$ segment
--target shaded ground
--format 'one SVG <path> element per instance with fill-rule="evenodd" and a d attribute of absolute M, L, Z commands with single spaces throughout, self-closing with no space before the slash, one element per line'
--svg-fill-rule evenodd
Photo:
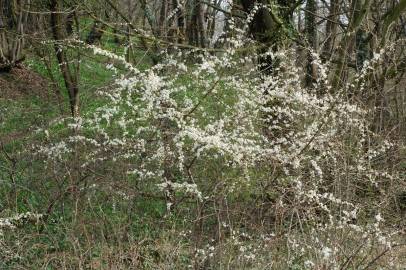
<path fill-rule="evenodd" d="M 35 96 L 48 99 L 52 94 L 50 93 L 50 89 L 51 84 L 49 80 L 23 66 L 15 68 L 10 72 L 6 72 L 0 73 L 0 99 L 16 99 L 22 97 L 31 96 Z"/>
<path fill-rule="evenodd" d="M 51 81 L 34 71 L 22 66 L 13 69 L 9 72 L 0 72 L 0 144 L 6 145 L 10 143 L 16 142 L 26 138 L 32 130 L 40 126 L 45 122 L 46 118 L 54 108 L 52 105 L 56 99 L 55 91 Z"/>

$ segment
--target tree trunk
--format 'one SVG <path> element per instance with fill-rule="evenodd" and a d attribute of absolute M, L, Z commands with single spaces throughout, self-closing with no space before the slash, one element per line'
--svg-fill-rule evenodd
<path fill-rule="evenodd" d="M 98 23 L 100 22 L 95 21 L 86 39 L 86 43 L 91 45 L 100 42 L 106 28 L 106 25 L 104 24 Z"/>
<path fill-rule="evenodd" d="M 168 11 L 168 1 L 166 0 L 161 0 L 161 6 L 158 24 L 157 29 L 158 27 L 158 34 L 160 38 L 164 38 L 167 34 L 166 20 L 169 12 Z"/>
<path fill-rule="evenodd" d="M 64 22 L 65 21 L 61 12 L 62 8 L 62 1 L 58 0 L 50 0 L 51 22 L 51 27 L 53 36 L 55 43 L 54 47 L 56 55 L 64 80 L 68 93 L 72 117 L 79 117 L 79 94 L 78 81 L 77 75 L 71 69 L 68 62 L 68 59 L 62 45 L 61 44 L 64 40 L 66 36 Z"/>
<path fill-rule="evenodd" d="M 354 33 L 356 33 L 361 25 L 369 10 L 372 0 L 363 0 L 365 1 L 357 0 L 352 0 L 352 6 L 349 25 L 343 38 L 340 43 L 338 50 L 337 60 L 337 65 L 332 83 L 332 90 L 337 91 L 339 87 L 343 84 L 343 78 L 345 77 L 346 73 L 345 67 L 348 61 L 348 52 L 351 45 L 354 37 Z"/>
<path fill-rule="evenodd" d="M 340 8 L 340 0 L 330 0 L 329 12 L 328 19 L 326 25 L 326 39 L 324 44 L 323 49 L 322 55 L 325 60 L 329 60 L 333 53 L 333 50 L 337 34 L 338 26 L 339 22 L 338 21 L 338 15 Z"/>
<path fill-rule="evenodd" d="M 177 29 L 176 34 L 177 38 L 177 42 L 181 44 L 184 42 L 185 38 L 185 18 L 184 9 L 179 1 L 180 0 L 173 0 L 172 2 L 173 10 L 177 10 L 176 11 L 174 15 L 175 19 L 174 27 Z"/>
<path fill-rule="evenodd" d="M 198 30 L 197 28 L 199 39 L 199 45 L 204 48 L 207 47 L 207 31 L 205 21 L 205 9 L 202 4 L 200 0 L 198 0 L 197 7 L 196 6 L 197 20 L 197 24 Z"/>
<path fill-rule="evenodd" d="M 205 22 L 204 8 L 200 0 L 194 0 L 189 2 L 189 12 L 190 10 L 189 19 L 187 25 L 187 32 L 189 44 L 199 47 L 207 47 L 207 31 L 206 27 Z"/>
<path fill-rule="evenodd" d="M 258 62 L 259 70 L 266 74 L 270 74 L 273 68 L 272 57 L 262 55 L 271 48 L 276 49 L 275 44 L 275 37 L 273 34 L 277 31 L 278 26 L 272 17 L 272 15 L 268 9 L 260 8 L 255 14 L 252 21 L 249 26 L 253 38 L 263 45 L 258 51 L 259 57 Z M 249 14 L 251 13 L 253 9 L 255 4 L 258 3 L 263 5 L 267 4 L 267 0 L 252 1 L 254 0 L 241 0 L 241 3 L 245 12 Z"/>
<path fill-rule="evenodd" d="M 0 72 L 8 72 L 16 65 L 24 60 L 23 53 L 22 51 L 25 45 L 25 41 L 24 37 L 28 19 L 28 12 L 25 12 L 30 9 L 30 0 L 18 2 L 12 1 L 0 1 Z"/>
<path fill-rule="evenodd" d="M 306 75 L 305 82 L 306 86 L 309 87 L 313 86 L 317 80 L 317 66 L 312 62 L 314 61 L 313 56 L 313 52 L 316 52 L 318 48 L 318 39 L 316 22 L 317 6 L 316 0 L 307 0 L 306 8 L 305 27 L 306 36 L 309 48 L 307 55 Z"/>
<path fill-rule="evenodd" d="M 147 0 L 140 0 L 142 10 L 144 11 L 144 15 L 148 22 L 151 28 L 151 30 L 152 32 L 155 37 L 159 37 L 159 30 L 157 25 L 157 21 L 154 15 L 148 5 L 146 1 Z"/>

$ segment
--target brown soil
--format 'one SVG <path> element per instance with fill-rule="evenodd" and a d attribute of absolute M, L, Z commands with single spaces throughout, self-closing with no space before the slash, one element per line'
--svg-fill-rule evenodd
<path fill-rule="evenodd" d="M 7 102 L 13 100 L 29 99 L 35 96 L 40 98 L 48 102 L 54 99 L 56 94 L 52 94 L 51 84 L 49 80 L 35 72 L 23 66 L 15 67 L 9 72 L 0 72 L 0 105 L 7 107 Z M 6 145 L 18 139 L 21 139 L 28 136 L 30 127 L 24 129 L 12 131 L 5 134 L 0 134 L 0 147 L 2 144 Z M 31 108 L 26 108 L 23 113 L 32 114 Z M 1 114 L 1 106 L 0 109 L 0 123 L 4 120 Z"/>
<path fill-rule="evenodd" d="M 9 72 L 4 72 L 0 73 L 0 99 L 16 99 L 29 96 L 40 96 L 45 98 L 49 97 L 49 90 L 50 82 L 45 78 L 31 70 L 27 69 L 26 67 L 20 66 L 21 67 L 14 68 Z"/>

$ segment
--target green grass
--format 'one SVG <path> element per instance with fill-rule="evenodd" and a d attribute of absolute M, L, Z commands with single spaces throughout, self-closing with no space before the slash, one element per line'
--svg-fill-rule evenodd
<path fill-rule="evenodd" d="M 14 233 L 7 233 L 3 239 L 12 250 L 21 257 L 3 259 L 0 254 L 0 269 L 10 269 L 23 266 L 40 269 L 41 258 L 54 254 L 69 252 L 75 254 L 78 240 L 81 246 L 86 246 L 86 234 L 90 233 L 99 246 L 93 246 L 88 258 L 100 257 L 105 244 L 116 246 L 121 238 L 119 231 L 125 226 L 132 238 L 141 238 L 154 235 L 154 222 L 165 214 L 166 205 L 160 201 L 153 203 L 143 200 L 123 201 L 100 189 L 89 202 L 81 201 L 79 217 L 74 196 L 70 195 L 56 202 L 47 222 L 41 225 L 30 223 L 24 224 Z M 47 170 L 39 160 L 32 162 L 23 152 L 39 142 L 48 140 L 43 133 L 36 134 L 34 131 L 40 128 L 48 128 L 50 120 L 69 115 L 67 92 L 55 57 L 51 57 L 49 71 L 42 59 L 32 52 L 24 64 L 45 78 L 53 77 L 62 94 L 64 115 L 61 113 L 56 99 L 46 100 L 33 94 L 22 95 L 15 99 L 0 97 L 0 141 L 4 143 L 0 156 L 0 217 L 11 216 L 16 213 L 31 212 L 45 213 L 53 200 L 57 198 L 57 190 L 69 182 L 69 175 L 54 175 L 50 173 L 41 173 Z M 92 54 L 87 50 L 81 49 L 81 55 L 80 82 L 79 80 L 81 115 L 90 114 L 106 102 L 96 91 L 102 87 L 113 87 L 114 73 L 105 68 L 110 59 Z M 112 40 L 111 35 L 104 35 L 103 40 L 103 47 L 120 54 L 124 53 L 122 47 L 117 47 Z M 150 64 L 141 51 L 135 51 L 134 62 L 146 69 Z M 63 124 L 52 126 L 50 131 L 53 135 L 64 137 L 67 131 Z M 54 261 L 45 269 L 58 269 L 61 265 Z M 18 160 L 14 166 L 7 155 Z M 50 56 L 54 53 L 52 48 L 46 48 Z M 129 220 L 129 208 L 133 211 Z M 69 51 L 70 57 L 77 52 Z M 31 239 L 26 239 L 25 235 L 31 235 Z"/>

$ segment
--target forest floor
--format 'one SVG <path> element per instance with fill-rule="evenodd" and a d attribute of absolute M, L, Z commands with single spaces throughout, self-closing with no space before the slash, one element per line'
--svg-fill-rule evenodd
<path fill-rule="evenodd" d="M 56 96 L 50 90 L 52 84 L 50 80 L 33 70 L 24 66 L 20 66 L 7 73 L 0 73 L 0 144 L 5 145 L 12 144 L 24 139 L 28 135 L 30 130 L 33 126 L 34 122 L 38 121 L 43 115 L 42 113 L 38 114 L 39 107 L 32 106 L 29 104 L 38 104 L 39 102 L 43 105 L 47 104 L 48 109 L 51 103 L 55 103 Z M 32 117 L 35 112 L 37 117 Z"/>
<path fill-rule="evenodd" d="M 12 71 L 8 73 L 0 73 L 0 98 L 4 100 L 7 99 L 11 99 L 15 100 L 21 98 L 29 96 L 37 96 L 43 98 L 49 98 L 49 89 L 51 82 L 46 78 L 34 71 L 29 69 L 24 66 L 19 66 L 19 67 L 12 69 Z"/>

